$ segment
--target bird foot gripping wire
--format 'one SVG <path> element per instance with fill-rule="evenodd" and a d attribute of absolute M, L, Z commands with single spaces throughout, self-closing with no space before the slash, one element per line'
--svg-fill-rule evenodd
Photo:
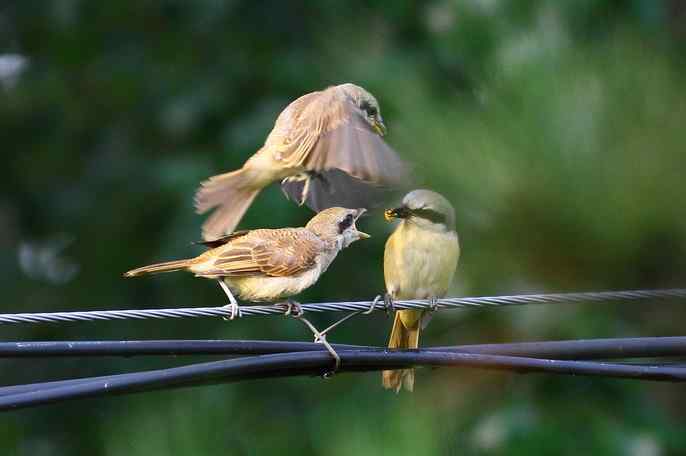
<path fill-rule="evenodd" d="M 383 296 L 385 312 L 386 312 L 386 316 L 387 316 L 391 315 L 389 314 L 395 311 L 394 301 L 392 297 L 389 293 L 385 293 Z"/>
<path fill-rule="evenodd" d="M 236 317 L 241 318 L 242 316 L 240 306 L 236 305 L 238 304 L 231 303 L 224 306 L 223 307 L 229 313 L 229 317 L 223 317 L 225 321 L 226 320 L 234 320 Z"/>
<path fill-rule="evenodd" d="M 287 316 L 291 316 L 306 325 L 314 335 L 314 343 L 320 343 L 324 346 L 334 359 L 335 364 L 333 369 L 324 373 L 321 377 L 327 379 L 334 375 L 339 370 L 341 363 L 341 358 L 326 339 L 326 331 L 332 328 L 330 327 L 323 331 L 319 331 L 310 321 L 303 317 L 304 313 L 299 303 L 289 300 L 284 303 L 278 304 L 286 308 L 284 315 Z"/>
<path fill-rule="evenodd" d="M 218 280 L 219 284 L 229 299 L 230 304 L 223 306 L 229 313 L 230 317 L 221 317 L 225 320 L 233 320 L 237 316 L 238 318 L 242 317 L 240 308 L 235 298 L 228 287 L 223 280 Z"/>
<path fill-rule="evenodd" d="M 287 308 L 286 309 L 283 316 L 291 316 L 295 318 L 301 318 L 304 313 L 300 304 L 291 300 L 289 300 L 284 303 L 279 304 Z"/>

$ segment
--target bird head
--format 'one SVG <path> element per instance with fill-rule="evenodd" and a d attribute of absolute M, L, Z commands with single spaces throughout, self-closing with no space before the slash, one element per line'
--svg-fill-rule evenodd
<path fill-rule="evenodd" d="M 424 228 L 439 230 L 450 230 L 454 229 L 455 221 L 455 210 L 446 198 L 439 194 L 430 190 L 418 189 L 409 193 L 403 198 L 401 206 L 393 209 L 387 209 L 384 213 L 384 217 L 389 221 L 396 218 L 402 219 Z"/>
<path fill-rule="evenodd" d="M 380 136 L 385 136 L 387 129 L 382 118 L 379 105 L 375 97 L 363 88 L 353 84 L 347 83 L 338 86 L 351 100 L 363 117 L 369 124 Z"/>
<path fill-rule="evenodd" d="M 363 209 L 350 209 L 338 207 L 333 207 L 322 211 L 313 217 L 305 227 L 313 232 L 321 238 L 328 241 L 338 241 L 343 249 L 359 239 L 366 239 L 371 236 L 356 229 L 356 222 L 361 215 L 367 210 Z"/>

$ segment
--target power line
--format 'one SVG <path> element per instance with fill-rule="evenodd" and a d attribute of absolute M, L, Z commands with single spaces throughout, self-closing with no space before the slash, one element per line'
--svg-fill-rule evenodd
<path fill-rule="evenodd" d="M 320 343 L 306 342 L 258 340 L 139 340 L 137 341 L 46 341 L 0 342 L 0 358 L 50 358 L 54 357 L 151 356 L 231 355 L 241 356 L 318 351 L 326 351 Z M 686 356 L 686 337 L 671 337 L 610 338 L 602 339 L 547 341 L 492 344 L 477 344 L 437 347 L 424 347 L 425 350 L 435 352 L 453 352 L 504 355 L 537 358 L 582 360 Z M 334 350 L 385 351 L 385 347 L 378 347 L 343 344 L 331 344 Z"/>
<path fill-rule="evenodd" d="M 530 304 L 565 303 L 655 299 L 686 298 L 686 289 L 656 289 L 652 290 L 638 290 L 572 293 L 542 294 L 484 297 L 442 298 L 433 303 L 429 300 L 403 300 L 393 302 L 393 309 L 412 309 L 435 310 L 467 308 L 496 307 Z M 0 314 L 0 324 L 54 323 L 82 321 L 165 319 L 177 318 L 227 317 L 231 312 L 225 307 L 198 307 L 194 308 L 124 310 L 77 311 L 71 312 L 29 313 Z M 370 309 L 379 310 L 392 310 L 381 300 L 377 299 L 373 301 L 335 302 L 304 304 L 300 306 L 303 312 L 365 311 Z M 284 314 L 288 310 L 284 305 L 243 305 L 241 309 L 241 316 Z"/>
<path fill-rule="evenodd" d="M 287 353 L 253 356 L 150 371 L 54 382 L 0 388 L 0 410 L 13 410 L 71 399 L 184 387 L 204 384 L 227 383 L 251 379 L 323 374 L 331 368 L 332 360 L 329 353 L 321 351 Z M 680 382 L 686 381 L 686 369 L 680 367 L 653 365 L 633 365 L 587 361 L 552 360 L 487 354 L 439 352 L 425 350 L 407 351 L 386 351 L 340 350 L 339 354 L 342 362 L 339 372 L 375 371 L 415 366 L 448 367 L 460 366 L 512 371 L 520 373 L 540 372 L 567 375 L 577 375 Z"/>

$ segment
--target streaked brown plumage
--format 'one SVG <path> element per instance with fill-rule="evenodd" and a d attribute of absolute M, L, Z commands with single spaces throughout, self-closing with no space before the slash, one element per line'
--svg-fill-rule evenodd
<path fill-rule="evenodd" d="M 196 209 L 200 214 L 216 208 L 203 226 L 203 238 L 213 239 L 233 231 L 260 190 L 275 181 L 281 181 L 284 192 L 301 204 L 305 203 L 315 211 L 334 206 L 367 207 L 370 197 L 379 193 L 360 190 L 360 186 L 369 190 L 374 186 L 393 186 L 403 181 L 406 175 L 406 166 L 382 138 L 385 128 L 376 99 L 361 87 L 351 84 L 343 84 L 304 95 L 291 103 L 279 116 L 263 147 L 248 160 L 241 169 L 212 177 L 201 184 L 196 194 Z"/>
<path fill-rule="evenodd" d="M 292 296 L 313 285 L 335 258 L 339 251 L 355 241 L 370 236 L 357 230 L 355 223 L 365 209 L 330 208 L 314 216 L 304 228 L 259 229 L 237 232 L 216 240 L 204 242 L 211 249 L 194 258 L 156 264 L 139 268 L 126 272 L 123 276 L 132 277 L 153 273 L 187 270 L 199 277 L 220 280 L 242 299 L 250 301 L 273 301 Z"/>

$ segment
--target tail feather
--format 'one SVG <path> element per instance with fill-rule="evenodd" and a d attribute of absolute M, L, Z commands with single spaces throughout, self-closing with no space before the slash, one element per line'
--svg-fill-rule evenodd
<path fill-rule="evenodd" d="M 201 214 L 218 207 L 203 225 L 202 231 L 204 240 L 216 239 L 234 231 L 246 211 L 262 188 L 254 188 L 252 180 L 244 168 L 235 171 L 215 176 L 202 183 L 195 196 L 195 203 L 196 211 Z"/>
<path fill-rule="evenodd" d="M 393 326 L 389 340 L 388 348 L 397 349 L 414 349 L 418 348 L 421 329 L 419 321 L 411 328 L 407 328 L 403 322 L 401 312 L 409 312 L 407 311 L 398 311 L 395 316 Z M 382 383 L 384 388 L 394 390 L 397 394 L 402 387 L 411 392 L 414 389 L 415 369 L 403 369 L 401 370 L 387 370 L 382 372 Z"/>
<path fill-rule="evenodd" d="M 123 273 L 124 277 L 135 277 L 147 274 L 152 274 L 176 271 L 186 269 L 191 264 L 191 260 L 187 259 L 178 260 L 154 264 L 134 269 Z"/>

